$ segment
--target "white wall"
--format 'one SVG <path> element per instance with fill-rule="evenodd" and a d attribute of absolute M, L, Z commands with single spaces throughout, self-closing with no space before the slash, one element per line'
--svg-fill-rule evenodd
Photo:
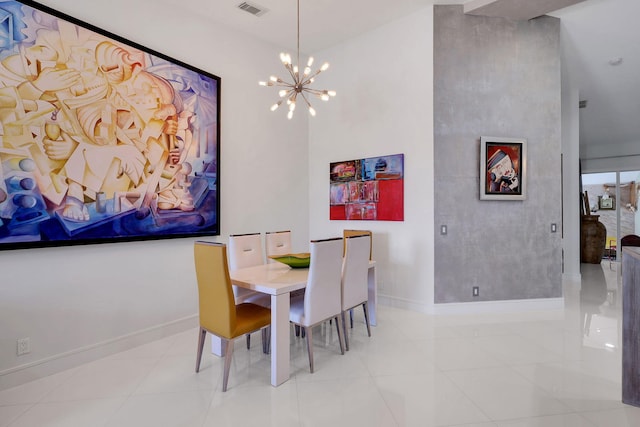
<path fill-rule="evenodd" d="M 0 389 L 89 360 L 146 340 L 197 325 L 197 299 L 192 254 L 192 239 L 169 240 L 10 251 L 0 252 Z M 46 5 L 214 74 L 222 77 L 221 136 L 221 236 L 210 240 L 226 241 L 228 234 L 288 229 L 293 231 L 295 251 L 308 247 L 308 127 L 306 115 L 300 114 L 289 122 L 283 114 L 270 113 L 269 107 L 277 97 L 275 90 L 258 86 L 257 82 L 280 70 L 279 48 L 190 15 L 181 17 L 177 8 L 160 7 L 154 0 L 115 0 L 103 1 L 45 0 Z M 16 357 L 16 339 L 29 336 L 32 353 Z"/>
<path fill-rule="evenodd" d="M 417 13 L 393 22 L 338 46 L 315 54 L 316 61 L 330 61 L 331 66 L 327 72 L 319 77 L 314 86 L 320 89 L 335 89 L 338 96 L 322 106 L 317 100 L 317 116 L 310 120 L 309 177 L 310 237 L 315 238 L 339 236 L 344 228 L 369 229 L 374 233 L 373 257 L 378 261 L 378 289 L 382 301 L 421 310 L 430 310 L 433 306 L 433 154 L 433 9 L 429 7 Z M 329 221 L 329 162 L 399 153 L 405 154 L 405 217 L 403 222 L 363 221 Z"/>
<path fill-rule="evenodd" d="M 563 254 L 563 277 L 571 282 L 579 283 L 581 275 L 580 270 L 580 200 L 578 196 L 580 192 L 579 177 L 579 121 L 578 104 L 579 100 L 578 91 L 573 89 L 567 76 L 563 75 L 562 104 L 562 121 L 563 187 L 563 205 L 562 232 Z"/>

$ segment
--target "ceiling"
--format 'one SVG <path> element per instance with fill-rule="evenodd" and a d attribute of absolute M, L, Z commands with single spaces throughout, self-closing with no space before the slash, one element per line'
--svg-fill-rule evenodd
<path fill-rule="evenodd" d="M 562 40 L 568 71 L 580 92 L 580 98 L 587 101 L 587 107 L 581 110 L 580 145 L 625 144 L 636 142 L 640 133 L 640 85 L 635 83 L 640 75 L 640 31 L 635 28 L 636 17 L 640 15 L 640 0 L 411 0 L 300 0 L 300 51 L 307 53 L 313 53 L 330 47 L 370 30 L 434 4 L 464 4 L 467 9 L 478 7 L 481 13 L 485 3 L 496 3 L 488 8 L 493 16 L 502 13 L 494 7 L 504 5 L 502 12 L 512 14 L 516 3 L 516 11 L 520 11 L 534 3 L 546 8 L 546 12 L 561 19 L 565 30 Z M 180 0 L 180 6 L 210 21 L 236 29 L 286 49 L 294 50 L 296 46 L 296 0 L 247 0 L 250 4 L 268 11 L 258 18 L 238 8 L 242 0 Z M 157 0 L 174 7 L 176 0 Z M 617 65 L 610 65 L 610 61 L 615 64 L 620 57 L 623 61 Z M 556 6 L 562 9 L 551 12 Z M 581 1 L 571 6 L 565 5 Z"/>
<path fill-rule="evenodd" d="M 640 13 L 640 0 L 587 0 L 581 3 L 551 14 L 560 18 L 565 31 L 562 43 L 568 72 L 580 92 L 580 100 L 587 100 L 587 107 L 580 110 L 580 146 L 622 145 L 631 146 L 640 144 L 640 33 L 637 26 L 637 18 Z M 621 63 L 615 66 L 621 57 Z"/>

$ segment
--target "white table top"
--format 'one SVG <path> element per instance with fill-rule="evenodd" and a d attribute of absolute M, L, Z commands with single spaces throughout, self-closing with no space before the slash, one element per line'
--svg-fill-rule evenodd
<path fill-rule="evenodd" d="M 272 263 L 235 270 L 230 270 L 230 276 L 233 284 L 240 287 L 253 290 L 272 295 L 277 295 L 304 288 L 307 282 L 309 270 L 308 268 L 293 268 L 281 263 Z"/>

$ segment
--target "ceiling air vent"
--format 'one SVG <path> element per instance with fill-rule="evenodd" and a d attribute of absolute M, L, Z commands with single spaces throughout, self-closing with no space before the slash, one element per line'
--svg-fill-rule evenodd
<path fill-rule="evenodd" d="M 264 7 L 246 2 L 242 2 L 242 3 L 238 5 L 238 8 L 251 14 L 255 16 L 259 17 L 263 15 L 267 12 L 268 12 L 268 9 L 264 8 Z"/>
<path fill-rule="evenodd" d="M 579 103 L 579 108 L 586 108 L 587 106 L 587 100 L 580 100 Z"/>

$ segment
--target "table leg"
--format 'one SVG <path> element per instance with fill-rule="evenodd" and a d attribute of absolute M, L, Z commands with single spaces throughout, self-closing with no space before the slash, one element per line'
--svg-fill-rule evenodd
<path fill-rule="evenodd" d="M 223 357 L 224 354 L 226 350 L 226 342 L 222 340 L 218 337 L 212 334 L 208 334 L 211 340 L 211 350 L 212 354 L 222 357 Z"/>
<path fill-rule="evenodd" d="M 271 296 L 271 385 L 277 386 L 287 381 L 290 376 L 290 328 L 289 324 L 290 294 L 287 293 Z"/>
<path fill-rule="evenodd" d="M 377 311 L 377 284 L 376 269 L 375 265 L 371 265 L 368 270 L 368 303 L 369 319 L 370 325 L 375 326 L 377 325 L 377 319 L 376 315 Z"/>

